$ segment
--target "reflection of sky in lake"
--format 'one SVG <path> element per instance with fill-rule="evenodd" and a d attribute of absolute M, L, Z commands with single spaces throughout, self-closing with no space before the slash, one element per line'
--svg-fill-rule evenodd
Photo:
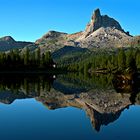
<path fill-rule="evenodd" d="M 43 139 L 54 140 L 58 139 L 65 140 L 79 140 L 77 139 L 84 140 L 100 140 L 104 139 L 109 140 L 122 140 L 126 139 L 129 140 L 135 139 L 135 140 L 139 139 L 140 135 L 139 131 L 140 129 L 140 110 L 139 106 L 132 106 L 128 109 L 124 110 L 118 120 L 106 126 L 101 127 L 100 132 L 96 132 L 90 123 L 89 119 L 83 110 L 71 107 L 54 110 L 49 110 L 39 102 L 34 99 L 27 99 L 23 100 L 17 100 L 11 105 L 0 104 L 0 139 L 5 140 L 19 140 L 32 139 L 36 140 Z"/>

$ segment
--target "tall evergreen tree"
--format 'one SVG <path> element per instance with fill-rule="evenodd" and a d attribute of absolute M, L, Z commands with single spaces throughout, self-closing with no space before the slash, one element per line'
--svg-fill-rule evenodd
<path fill-rule="evenodd" d="M 36 51 L 36 56 L 35 54 L 37 64 L 39 67 L 40 63 L 41 57 L 40 47 L 38 47 Z"/>
<path fill-rule="evenodd" d="M 26 67 L 29 63 L 29 49 L 30 48 L 26 47 L 24 59 L 24 65 L 26 65 Z"/>
<path fill-rule="evenodd" d="M 123 49 L 120 49 L 118 55 L 118 66 L 120 70 L 124 70 L 126 66 L 126 58 L 125 53 Z"/>

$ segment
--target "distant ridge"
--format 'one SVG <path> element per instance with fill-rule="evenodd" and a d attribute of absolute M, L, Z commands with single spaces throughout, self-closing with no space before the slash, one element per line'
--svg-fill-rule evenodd
<path fill-rule="evenodd" d="M 31 46 L 35 44 L 31 42 L 16 41 L 10 36 L 6 36 L 1 38 L 0 39 L 0 51 L 8 51 L 14 49 L 22 49 L 27 46 Z"/>
<path fill-rule="evenodd" d="M 57 50 L 66 46 L 71 46 L 75 47 L 88 48 L 88 49 L 93 48 L 100 48 L 109 47 L 113 48 L 125 46 L 128 46 L 133 39 L 133 38 L 130 34 L 129 36 L 129 32 L 125 32 L 124 30 L 119 23 L 119 22 L 112 18 L 107 15 L 101 15 L 101 13 L 99 9 L 96 9 L 93 13 L 90 21 L 87 25 L 84 31 L 72 34 L 63 33 L 55 31 L 50 31 L 45 35 L 41 38 L 36 41 L 35 44 L 37 44 L 42 50 L 46 50 L 47 49 L 53 52 Z"/>
<path fill-rule="evenodd" d="M 7 36 L 0 38 L 0 51 L 7 51 L 13 49 L 21 49 L 26 47 L 35 46 L 32 50 L 36 49 L 36 47 L 40 47 L 42 53 L 46 51 L 46 50 L 49 51 L 53 52 L 57 51 L 62 48 L 68 46 L 84 48 L 91 49 L 91 50 L 95 48 L 116 48 L 123 47 L 136 46 L 140 45 L 140 36 L 133 37 L 121 27 L 120 23 L 116 20 L 112 18 L 107 15 L 101 15 L 100 9 L 96 9 L 93 13 L 91 17 L 90 21 L 85 28 L 85 30 L 71 34 L 69 34 L 62 32 L 54 31 L 50 31 L 44 35 L 39 39 L 36 40 L 35 43 L 29 42 L 15 41 L 11 36 Z"/>

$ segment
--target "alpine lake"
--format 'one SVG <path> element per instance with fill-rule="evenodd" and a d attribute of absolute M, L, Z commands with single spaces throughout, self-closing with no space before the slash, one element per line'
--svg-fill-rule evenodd
<path fill-rule="evenodd" d="M 120 80 L 116 77 L 112 75 L 105 75 L 101 74 L 93 75 L 84 75 L 77 73 L 72 73 L 68 74 L 61 75 L 35 74 L 12 74 L 0 75 L 0 139 L 3 140 L 94 140 L 139 140 L 140 136 L 140 88 L 140 77 L 138 74 L 136 79 L 128 82 L 123 80 Z"/>

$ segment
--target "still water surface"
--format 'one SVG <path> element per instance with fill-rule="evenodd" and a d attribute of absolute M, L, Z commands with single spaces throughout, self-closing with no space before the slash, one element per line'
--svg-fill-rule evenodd
<path fill-rule="evenodd" d="M 43 139 L 50 140 L 94 140 L 133 140 L 139 140 L 140 136 L 139 129 L 140 131 L 140 106 L 139 93 L 132 93 L 128 93 L 128 86 L 131 92 L 132 92 L 131 85 L 127 85 L 127 93 L 117 93 L 113 86 L 112 81 L 112 77 L 108 76 L 88 77 L 83 77 L 80 75 L 60 75 L 55 79 L 51 76 L 19 76 L 14 76 L 0 77 L 0 139 L 5 140 L 23 140 L 27 139 L 32 140 L 45 140 Z M 131 98 L 134 98 L 132 104 Z"/>

